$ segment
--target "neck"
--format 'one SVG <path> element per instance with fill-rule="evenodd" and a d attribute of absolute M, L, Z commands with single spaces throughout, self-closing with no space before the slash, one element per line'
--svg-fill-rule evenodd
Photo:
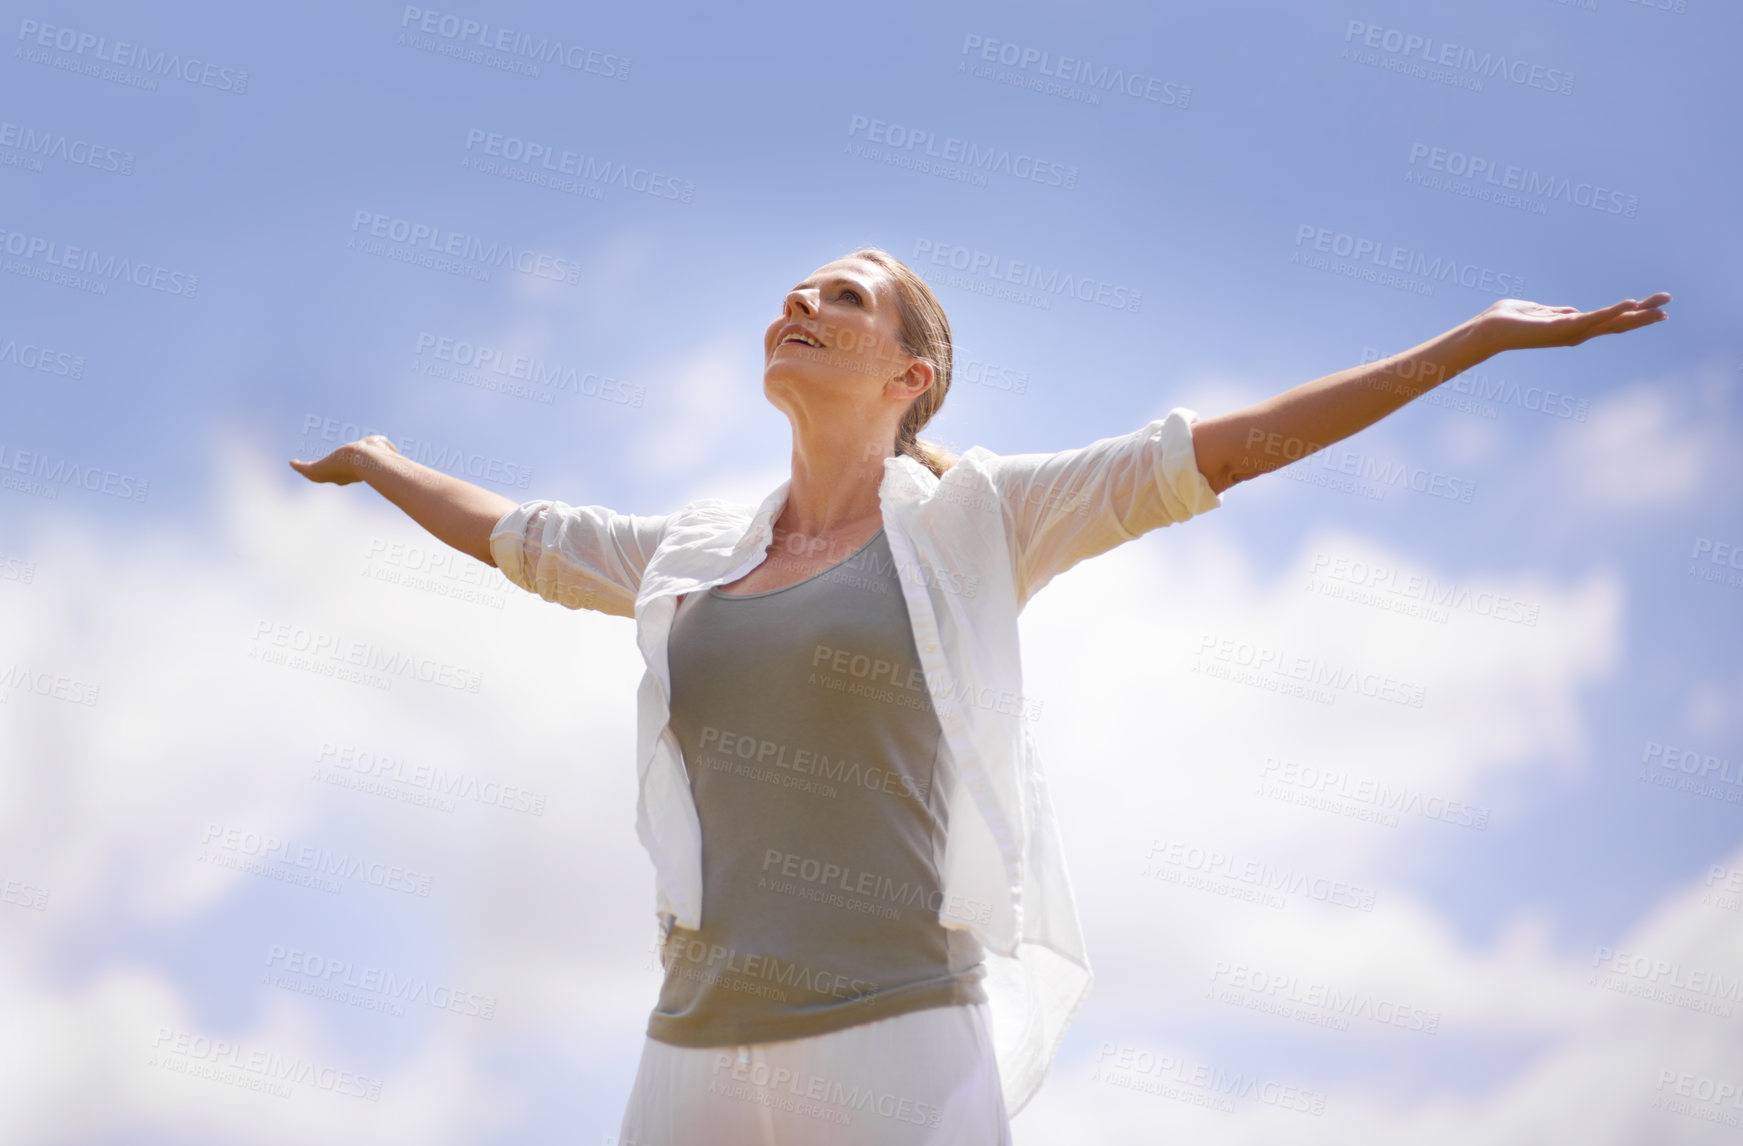
<path fill-rule="evenodd" d="M 879 492 L 885 471 L 884 460 L 894 455 L 894 428 L 864 424 L 795 427 L 791 480 L 784 508 L 775 524 L 777 530 L 809 536 L 824 536 L 881 514 Z"/>

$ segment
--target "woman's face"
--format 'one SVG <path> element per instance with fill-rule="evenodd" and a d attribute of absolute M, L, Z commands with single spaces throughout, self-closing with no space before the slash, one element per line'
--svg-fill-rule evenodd
<path fill-rule="evenodd" d="M 886 395 L 903 408 L 930 383 L 931 368 L 904 352 L 900 340 L 900 319 L 894 285 L 882 268 L 863 259 L 844 258 L 825 265 L 787 292 L 780 313 L 769 325 L 765 334 L 765 393 L 776 406 L 792 414 L 794 402 L 828 398 L 862 406 Z"/>

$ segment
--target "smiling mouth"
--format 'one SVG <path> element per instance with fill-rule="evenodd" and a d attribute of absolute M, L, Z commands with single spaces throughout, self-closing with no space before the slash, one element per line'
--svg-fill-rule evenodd
<path fill-rule="evenodd" d="M 795 334 L 788 337 L 778 344 L 782 346 L 795 343 L 822 349 L 821 343 L 809 339 L 804 336 Z"/>

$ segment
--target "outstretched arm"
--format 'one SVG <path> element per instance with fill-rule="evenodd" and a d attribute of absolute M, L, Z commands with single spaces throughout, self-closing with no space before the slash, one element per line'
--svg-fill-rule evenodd
<path fill-rule="evenodd" d="M 1194 422 L 1190 428 L 1199 469 L 1217 494 L 1233 485 L 1294 462 L 1359 431 L 1455 375 L 1505 350 L 1578 345 L 1593 337 L 1625 331 L 1663 320 L 1670 295 L 1661 291 L 1642 300 L 1628 299 L 1588 313 L 1573 307 L 1549 307 L 1517 299 L 1503 299 L 1453 329 L 1397 355 L 1315 379 L 1244 409 Z"/>
<path fill-rule="evenodd" d="M 364 480 L 439 540 L 502 571 L 511 583 L 566 607 L 632 617 L 642 577 L 662 538 L 668 518 L 620 514 L 602 506 L 574 506 L 546 498 L 517 503 L 501 495 L 402 456 L 391 440 L 381 434 L 343 445 L 316 461 L 291 460 L 291 466 L 312 481 L 343 485 Z"/>
<path fill-rule="evenodd" d="M 364 480 L 439 540 L 487 564 L 496 565 L 489 546 L 492 527 L 518 504 L 504 496 L 402 456 L 391 440 L 382 435 L 373 435 L 341 446 L 317 461 L 291 460 L 290 465 L 312 481 L 343 485 Z"/>

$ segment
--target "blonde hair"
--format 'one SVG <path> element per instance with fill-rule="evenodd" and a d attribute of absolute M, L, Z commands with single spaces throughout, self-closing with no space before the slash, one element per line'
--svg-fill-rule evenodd
<path fill-rule="evenodd" d="M 898 454 L 912 457 L 940 478 L 958 459 L 958 454 L 941 444 L 923 440 L 916 436 L 939 410 L 948 392 L 952 373 L 952 334 L 942 305 L 921 276 L 895 256 L 880 248 L 865 246 L 843 257 L 863 259 L 887 271 L 896 286 L 901 346 L 906 353 L 929 363 L 935 368 L 933 382 L 909 407 L 899 424 L 895 445 Z"/>

